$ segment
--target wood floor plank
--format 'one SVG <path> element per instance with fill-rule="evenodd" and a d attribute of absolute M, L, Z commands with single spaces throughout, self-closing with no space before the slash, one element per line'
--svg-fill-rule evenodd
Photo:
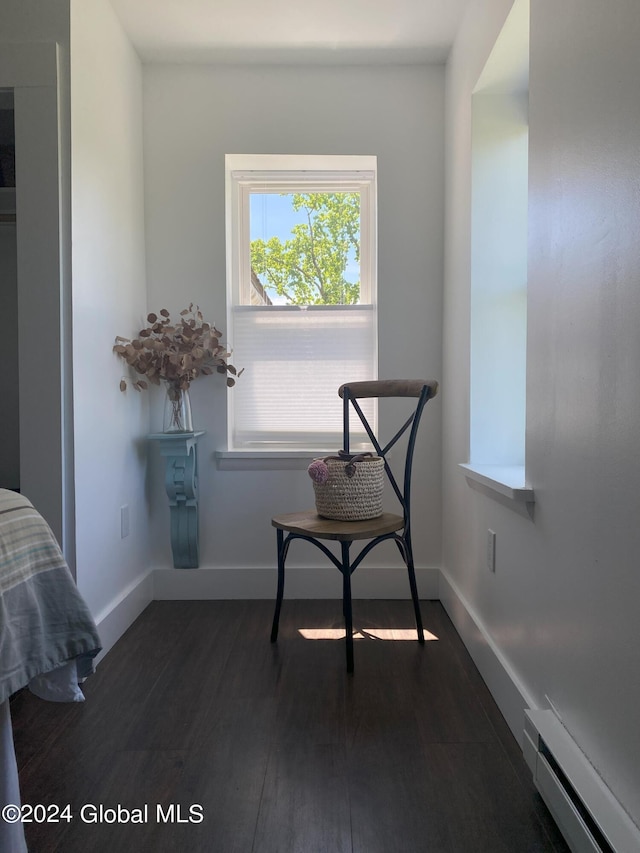
<path fill-rule="evenodd" d="M 271 747 L 270 736 L 274 715 L 273 700 L 266 700 L 256 706 L 237 699 L 223 709 L 218 708 L 210 730 L 189 753 L 182 778 L 180 796 L 183 803 L 202 803 L 205 821 L 191 827 L 188 834 L 179 837 L 189 839 L 189 846 L 175 849 L 194 851 L 228 851 L 232 853 L 251 853 Z M 158 849 L 159 853 L 173 849 L 164 837 Z"/>
<path fill-rule="evenodd" d="M 162 749 L 184 749 L 189 747 L 200 716 L 207 713 L 208 706 L 220 692 L 220 681 L 230 653 L 237 644 L 238 627 L 246 603 L 239 601 L 214 602 L 215 608 L 195 607 L 187 624 L 163 628 L 172 643 L 172 654 L 147 696 L 143 708 L 130 732 L 125 748 Z M 153 717 L 154 725 L 148 724 Z"/>
<path fill-rule="evenodd" d="M 446 822 L 442 820 L 439 806 L 440 800 L 439 788 L 431 772 L 428 759 L 419 749 L 417 744 L 400 743 L 396 740 L 380 739 L 356 746 L 349 754 L 349 777 L 351 797 L 353 848 L 354 853 L 415 853 L 422 850 L 437 853 L 448 853 Z"/>
<path fill-rule="evenodd" d="M 301 743 L 294 746 L 279 746 L 272 751 L 266 775 L 253 849 L 257 853 L 328 853 L 352 853 L 350 808 L 345 751 L 334 743 L 325 745 Z"/>
<path fill-rule="evenodd" d="M 537 820 L 532 800 L 523 791 L 518 784 L 516 775 L 505 754 L 490 743 L 462 744 L 431 744 L 428 756 L 433 778 L 438 780 L 439 793 L 442 798 L 442 812 L 447 824 L 450 850 L 455 851 L 471 846 L 480 853 L 509 853 L 516 850 L 523 853 L 537 853 L 549 849 L 550 841 L 541 823 Z"/>
<path fill-rule="evenodd" d="M 28 828 L 33 853 L 110 853 L 121 848 L 147 853 L 397 853 L 567 853 L 565 846 L 531 782 L 518 747 L 440 603 L 423 602 L 423 620 L 431 638 L 421 647 L 413 638 L 413 611 L 409 601 L 354 601 L 355 674 L 346 674 L 342 611 L 340 601 L 284 601 L 278 644 L 269 643 L 273 602 L 257 601 L 152 602 L 85 684 L 86 702 L 75 706 L 47 704 L 27 693 L 14 697 L 12 711 L 23 798 L 26 803 L 71 804 L 76 815 L 85 803 L 134 809 L 145 803 L 153 809 L 146 824 L 47 824 Z M 155 809 L 175 805 L 183 818 L 193 805 L 202 807 L 202 822 L 158 821 Z"/>
<path fill-rule="evenodd" d="M 57 846 L 53 848 L 70 853 L 82 853 L 93 849 L 97 836 L 101 848 L 114 850 L 132 848 L 137 850 L 156 849 L 156 844 L 165 834 L 165 826 L 158 823 L 155 804 L 160 803 L 166 807 L 175 801 L 184 764 L 185 753 L 165 751 L 121 751 L 113 754 L 98 785 L 94 784 L 83 792 L 82 796 L 73 802 L 74 821 L 57 825 L 33 824 L 28 826 L 26 835 L 30 850 L 39 851 L 48 847 L 53 839 Z"/>

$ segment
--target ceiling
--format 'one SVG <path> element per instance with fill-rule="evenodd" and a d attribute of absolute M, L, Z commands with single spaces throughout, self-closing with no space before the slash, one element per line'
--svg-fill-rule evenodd
<path fill-rule="evenodd" d="M 111 0 L 112 5 L 142 60 L 146 62 L 267 62 L 340 64 L 345 63 L 407 63 L 444 61 L 470 0 Z"/>

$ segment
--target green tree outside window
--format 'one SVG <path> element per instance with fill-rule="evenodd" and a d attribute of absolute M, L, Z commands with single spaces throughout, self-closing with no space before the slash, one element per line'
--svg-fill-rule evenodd
<path fill-rule="evenodd" d="M 290 238 L 283 240 L 278 236 L 252 240 L 250 245 L 252 270 L 259 278 L 265 290 L 270 291 L 289 305 L 358 304 L 361 282 L 347 279 L 347 268 L 351 262 L 360 263 L 360 195 L 356 192 L 344 193 L 291 193 L 292 210 L 303 213 L 303 221 L 293 226 Z"/>

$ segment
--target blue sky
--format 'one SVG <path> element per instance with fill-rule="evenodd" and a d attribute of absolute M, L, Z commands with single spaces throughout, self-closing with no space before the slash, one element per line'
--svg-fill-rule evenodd
<path fill-rule="evenodd" d="M 283 241 L 290 238 L 292 227 L 296 224 L 306 221 L 305 211 L 293 211 L 291 203 L 291 196 L 272 193 L 251 193 L 250 200 L 250 240 L 261 239 L 266 241 L 276 235 Z"/>

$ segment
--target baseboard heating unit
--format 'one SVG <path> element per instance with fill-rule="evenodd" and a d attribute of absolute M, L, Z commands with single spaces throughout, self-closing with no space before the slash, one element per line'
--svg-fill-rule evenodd
<path fill-rule="evenodd" d="M 525 759 L 533 774 L 534 783 L 573 853 L 640 853 L 640 830 L 619 803 L 552 710 L 526 710 L 523 750 Z"/>

